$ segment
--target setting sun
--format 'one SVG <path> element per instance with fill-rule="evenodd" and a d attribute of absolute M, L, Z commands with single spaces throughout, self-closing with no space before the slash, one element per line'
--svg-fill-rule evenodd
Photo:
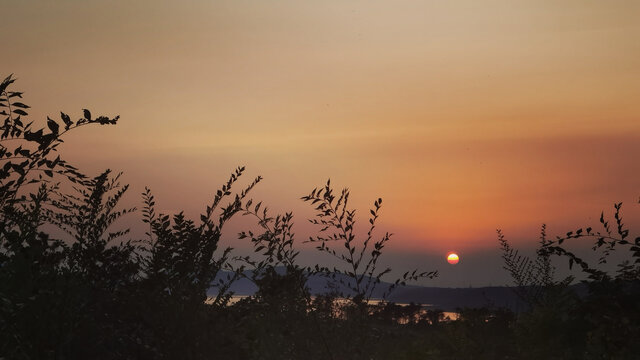
<path fill-rule="evenodd" d="M 459 256 L 455 253 L 449 253 L 447 257 L 447 262 L 453 265 L 457 264 L 459 261 Z"/>

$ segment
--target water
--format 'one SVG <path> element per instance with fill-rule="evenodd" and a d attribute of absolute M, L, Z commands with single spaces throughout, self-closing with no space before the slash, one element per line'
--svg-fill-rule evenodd
<path fill-rule="evenodd" d="M 444 321 L 456 321 L 459 317 L 459 313 L 455 312 L 443 311 Z M 420 304 L 422 308 L 417 314 L 418 318 L 422 317 L 429 310 L 437 310 L 432 307 L 432 304 Z M 243 299 L 250 297 L 246 295 L 233 295 L 230 300 L 229 305 L 232 305 Z M 372 299 L 368 301 L 368 305 L 378 305 L 384 301 L 381 299 Z M 349 300 L 345 298 L 339 298 L 335 300 L 339 303 L 347 303 Z M 215 298 L 213 297 L 209 297 L 206 302 L 211 304 Z M 396 303 L 396 305 L 405 306 L 411 305 L 408 303 Z M 315 299 L 313 296 L 310 298 Z"/>

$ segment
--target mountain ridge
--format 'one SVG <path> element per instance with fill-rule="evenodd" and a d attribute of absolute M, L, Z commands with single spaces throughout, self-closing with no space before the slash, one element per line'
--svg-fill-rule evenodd
<path fill-rule="evenodd" d="M 518 312 L 526 310 L 527 304 L 516 294 L 514 286 L 495 286 L 462 288 L 432 287 L 416 285 L 406 285 L 397 287 L 386 299 L 391 302 L 400 303 L 418 303 L 428 307 L 440 309 L 446 311 L 452 311 L 462 308 L 478 308 L 482 307 L 505 308 Z M 349 288 L 325 276 L 316 274 L 309 276 L 306 285 L 312 295 L 320 295 L 329 293 L 331 289 L 328 284 L 337 284 L 334 288 L 340 293 L 347 295 L 353 295 Z M 258 288 L 249 278 L 250 271 L 245 271 L 246 276 L 234 282 L 229 290 L 237 296 L 250 296 L 255 294 Z M 392 283 L 380 282 L 372 295 L 372 299 L 382 299 L 384 293 Z M 341 274 L 335 274 L 337 279 L 346 283 L 353 282 L 351 278 Z M 208 290 L 208 295 L 215 295 L 217 290 L 213 287 Z M 231 272 L 223 272 L 217 279 L 226 278 Z M 277 268 L 278 273 L 284 273 L 284 268 Z"/>

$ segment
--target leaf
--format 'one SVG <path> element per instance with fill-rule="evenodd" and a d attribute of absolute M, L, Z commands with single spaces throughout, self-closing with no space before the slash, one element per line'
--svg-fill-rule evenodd
<path fill-rule="evenodd" d="M 61 112 L 61 118 L 65 124 L 65 130 L 68 130 L 73 123 L 69 116 L 70 115 L 64 114 L 66 113 Z"/>
<path fill-rule="evenodd" d="M 8 86 L 9 85 L 15 81 L 15 79 L 12 79 L 13 74 L 11 74 L 5 78 L 0 85 L 0 93 L 5 91 L 5 90 Z"/>
<path fill-rule="evenodd" d="M 39 142 L 42 136 L 42 129 L 39 129 L 39 130 L 35 132 L 27 131 L 24 134 L 24 139 L 28 141 L 32 141 Z"/>
<path fill-rule="evenodd" d="M 15 102 L 11 104 L 12 106 L 20 108 L 27 109 L 31 107 L 23 103 L 19 102 Z"/>
<path fill-rule="evenodd" d="M 85 109 L 83 109 L 84 117 L 86 119 L 90 121 L 91 119 L 91 112 L 89 110 Z"/>
<path fill-rule="evenodd" d="M 57 135 L 59 131 L 59 126 L 55 121 L 48 117 L 47 118 L 47 124 L 48 128 L 52 131 L 52 133 Z"/>

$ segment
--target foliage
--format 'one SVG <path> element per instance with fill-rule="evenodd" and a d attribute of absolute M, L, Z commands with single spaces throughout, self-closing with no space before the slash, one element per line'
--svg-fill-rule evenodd
<path fill-rule="evenodd" d="M 542 226 L 542 234 L 537 257 L 534 261 L 523 257 L 511 248 L 500 232 L 499 237 L 506 269 L 510 272 L 519 292 L 528 300 L 532 307 L 518 319 L 516 330 L 522 354 L 532 358 L 632 359 L 636 357 L 640 349 L 636 343 L 629 340 L 640 336 L 640 265 L 640 236 L 633 241 L 628 240 L 630 233 L 623 223 L 621 209 L 623 203 L 615 203 L 614 228 L 602 212 L 599 220 L 603 230 L 599 232 L 590 227 L 569 232 L 552 240 L 546 239 L 546 226 Z M 577 264 L 587 278 L 581 284 L 569 286 L 572 276 L 560 282 L 551 280 L 550 259 L 553 255 L 567 259 L 570 268 Z M 594 239 L 595 243 L 591 248 L 598 256 L 598 266 L 591 264 L 566 246 L 577 239 Z M 605 266 L 615 251 L 624 252 L 621 260 L 612 274 Z"/>
<path fill-rule="evenodd" d="M 75 121 L 61 112 L 61 124 L 47 117 L 47 129 L 38 129 L 26 120 L 28 105 L 14 100 L 23 94 L 8 90 L 14 79 L 10 76 L 3 81 L 0 104 L 6 117 L 2 130 L 1 147 L 0 194 L 2 226 L 0 236 L 0 357 L 21 359 L 40 358 L 139 358 L 144 359 L 207 358 L 213 354 L 226 358 L 299 358 L 310 353 L 319 354 L 319 359 L 334 358 L 336 342 L 365 358 L 371 333 L 353 342 L 343 341 L 365 322 L 347 324 L 331 310 L 340 307 L 332 296 L 327 298 L 328 309 L 312 299 L 305 285 L 309 272 L 297 264 L 291 213 L 271 217 L 261 203 L 254 206 L 246 196 L 261 179 L 257 178 L 235 195 L 232 190 L 245 169 L 239 167 L 217 192 L 196 223 L 181 212 L 172 216 L 155 212 L 155 197 L 147 187 L 143 194 L 142 221 L 148 225 L 146 239 L 126 239 L 129 229 L 114 229 L 119 219 L 137 210 L 117 208 L 129 186 L 119 184 L 120 175 L 107 170 L 95 177 L 86 176 L 58 156 L 57 150 L 67 132 L 88 124 L 113 125 L 119 118 L 93 117 L 88 110 L 83 110 L 83 117 Z M 254 256 L 234 257 L 231 248 L 218 249 L 225 224 L 238 213 L 254 217 L 261 229 L 259 233 L 241 232 L 240 239 L 248 238 L 254 244 Z M 256 295 L 231 306 L 230 285 L 241 277 L 248 277 L 260 287 Z M 62 239 L 51 234 L 52 225 L 63 231 Z M 215 298 L 206 298 L 210 288 L 216 288 Z M 329 329 L 338 330 L 333 336 L 328 334 Z M 384 241 L 375 246 L 379 253 Z"/>
<path fill-rule="evenodd" d="M 513 289 L 518 296 L 529 306 L 534 306 L 542 304 L 547 300 L 546 297 L 551 293 L 549 289 L 554 287 L 561 291 L 574 279 L 571 276 L 561 281 L 554 280 L 555 268 L 551 265 L 550 255 L 542 250 L 548 243 L 546 232 L 546 226 L 544 223 L 541 229 L 540 242 L 540 246 L 536 253 L 536 257 L 532 259 L 527 256 L 521 255 L 517 249 L 512 248 L 500 229 L 497 229 L 498 239 L 504 263 L 503 267 L 511 276 L 515 285 Z"/>
<path fill-rule="evenodd" d="M 83 108 L 83 117 L 75 121 L 71 120 L 70 115 L 60 112 L 61 123 L 47 117 L 47 128 L 34 129 L 33 122 L 27 122 L 24 117 L 28 115 L 27 110 L 31 107 L 14 99 L 22 98 L 23 92 L 8 91 L 9 86 L 16 80 L 10 75 L 0 83 L 0 114 L 6 118 L 0 127 L 0 158 L 2 165 L 0 172 L 0 207 L 4 208 L 28 200 L 24 194 L 19 194 L 19 190 L 26 184 L 43 183 L 43 176 L 52 178 L 56 175 L 62 175 L 72 182 L 79 183 L 87 178 L 76 169 L 58 156 L 53 157 L 62 141 L 62 137 L 68 132 L 80 127 L 92 124 L 109 125 L 116 124 L 120 117 L 110 118 L 103 116 L 93 118 L 89 110 Z"/>
<path fill-rule="evenodd" d="M 6 116 L 0 130 L 0 225 L 0 298 L 3 302 L 0 311 L 0 353 L 12 358 L 54 357 L 63 352 L 80 354 L 82 341 L 90 341 L 102 331 L 116 325 L 104 316 L 104 309 L 120 307 L 110 299 L 129 285 L 137 272 L 128 264 L 134 247 L 126 243 L 107 249 L 103 245 L 124 233 L 115 232 L 101 238 L 108 225 L 125 212 L 111 212 L 125 189 L 110 203 L 104 203 L 103 196 L 118 186 L 107 181 L 108 172 L 97 178 L 90 179 L 55 154 L 66 133 L 79 127 L 91 124 L 109 125 L 117 123 L 118 117 L 112 119 L 104 116 L 93 118 L 89 110 L 83 110 L 83 117 L 74 122 L 66 113 L 61 113 L 61 124 L 47 117 L 47 128 L 37 128 L 25 119 L 29 106 L 16 100 L 22 98 L 23 93 L 8 90 L 15 79 L 9 75 L 0 85 L 0 114 Z M 40 230 L 43 224 L 65 221 L 64 230 L 73 231 L 83 240 L 70 245 Z M 52 181 L 65 179 L 76 185 L 84 198 L 61 197 L 58 184 Z M 76 201 L 83 202 L 82 207 Z"/>
<path fill-rule="evenodd" d="M 628 240 L 629 234 L 629 230 L 625 228 L 621 213 L 622 203 L 616 203 L 614 206 L 615 229 L 613 231 L 610 221 L 605 219 L 604 212 L 601 213 L 599 220 L 603 230 L 602 232 L 595 231 L 590 227 L 567 232 L 565 236 L 557 236 L 556 239 L 546 242 L 542 248 L 543 254 L 551 254 L 566 257 L 568 260 L 570 269 L 575 264 L 579 265 L 582 271 L 587 274 L 589 279 L 596 281 L 602 281 L 614 279 L 625 280 L 640 280 L 640 237 L 636 237 L 634 241 Z M 613 276 L 606 271 L 595 267 L 569 250 L 562 246 L 565 241 L 580 238 L 595 239 L 595 243 L 592 247 L 592 251 L 599 253 L 598 264 L 606 264 L 611 254 L 618 249 L 626 250 L 633 262 L 627 259 L 618 264 L 617 270 Z"/>
<path fill-rule="evenodd" d="M 392 234 L 386 233 L 378 240 L 373 240 L 373 234 L 382 204 L 382 198 L 377 199 L 370 211 L 369 226 L 366 238 L 359 242 L 354 234 L 355 228 L 355 209 L 348 208 L 348 204 L 350 192 L 347 188 L 343 189 L 337 199 L 329 180 L 324 187 L 314 189 L 309 195 L 302 197 L 302 201 L 309 202 L 315 206 L 316 218 L 309 220 L 312 224 L 320 225 L 319 235 L 310 238 L 307 242 L 317 244 L 316 249 L 330 255 L 345 264 L 344 268 L 315 267 L 315 271 L 323 274 L 351 290 L 354 295 L 348 293 L 340 295 L 352 298 L 355 303 L 368 302 L 372 297 L 376 288 L 385 274 L 389 273 L 392 269 L 377 270 L 378 262 L 382 254 L 382 250 L 390 239 Z M 421 278 L 432 278 L 438 275 L 436 271 L 426 272 L 420 272 L 415 270 L 406 272 L 389 287 L 385 292 L 384 298 L 399 285 L 404 285 L 409 281 L 415 281 Z M 344 275 L 352 281 L 346 281 L 339 275 Z M 336 249 L 332 244 L 337 243 L 341 245 Z M 343 246 L 345 251 L 339 251 Z"/>
<path fill-rule="evenodd" d="M 145 239 L 130 239 L 129 229 L 117 228 L 119 221 L 137 210 L 119 206 L 129 187 L 120 183 L 120 175 L 107 170 L 96 176 L 86 176 L 56 153 L 65 133 L 88 124 L 113 125 L 119 118 L 93 117 L 87 109 L 76 122 L 61 112 L 61 123 L 48 118 L 44 129 L 27 120 L 29 106 L 19 101 L 23 93 L 9 90 L 15 79 L 9 75 L 0 86 L 0 114 L 5 117 L 0 136 L 0 358 L 13 359 L 318 359 L 627 359 L 637 358 L 640 317 L 640 237 L 632 242 L 622 221 L 621 204 L 616 204 L 613 224 L 601 217 L 602 233 L 585 228 L 548 241 L 544 225 L 536 259 L 521 256 L 499 232 L 499 239 L 506 270 L 513 276 L 517 291 L 531 304 L 526 312 L 516 314 L 503 308 L 460 309 L 457 321 L 446 320 L 442 311 L 415 304 L 403 305 L 370 301 L 390 269 L 379 270 L 379 260 L 392 234 L 373 235 L 383 200 L 376 200 L 370 213 L 367 235 L 361 240 L 355 231 L 356 211 L 348 207 L 349 191 L 345 188 L 337 197 L 329 182 L 301 199 L 314 205 L 318 216 L 310 221 L 321 227 L 318 235 L 310 238 L 319 251 L 337 258 L 342 266 L 331 269 L 325 266 L 305 267 L 298 264 L 292 212 L 273 216 L 260 201 L 255 204 L 248 194 L 261 180 L 260 176 L 236 191 L 245 168 L 236 169 L 213 197 L 196 222 L 180 212 L 172 215 L 157 213 L 155 197 L 147 187 L 142 195 L 141 219 L 148 228 Z M 239 239 L 251 242 L 254 253 L 239 257 L 231 247 L 221 248 L 220 241 L 229 221 L 240 214 L 256 220 L 257 230 L 239 232 Z M 568 258 L 570 266 L 576 264 L 588 275 L 583 294 L 567 281 L 554 281 L 550 257 Z M 599 265 L 589 264 L 567 248 L 569 241 L 580 238 L 596 239 L 593 249 L 600 254 Z M 307 285 L 310 276 L 321 274 L 332 280 L 333 293 L 312 297 Z M 259 287 L 255 295 L 234 302 L 230 285 L 244 277 Z M 386 293 L 409 281 L 436 276 L 435 272 L 410 271 L 391 283 Z M 632 261 L 622 261 L 613 275 L 602 268 L 614 251 L 625 250 Z"/>
<path fill-rule="evenodd" d="M 224 225 L 242 209 L 242 202 L 249 192 L 261 179 L 257 178 L 239 193 L 232 195 L 232 188 L 244 171 L 244 167 L 239 167 L 216 193 L 212 202 L 200 217 L 200 225 L 186 218 L 182 212 L 171 217 L 164 214 L 156 214 L 154 207 L 155 203 L 153 196 L 148 187 L 143 194 L 145 205 L 143 210 L 144 222 L 150 225 L 148 256 L 145 260 L 144 272 L 149 281 L 158 285 L 163 294 L 187 301 L 202 302 L 206 301 L 206 294 L 220 271 L 227 265 L 232 248 L 226 247 L 219 256 L 216 253 Z M 218 295 L 213 304 L 220 306 L 225 305 L 230 295 L 226 292 L 232 280 L 220 280 L 214 285 L 219 288 Z M 232 200 L 221 208 L 214 222 L 214 216 L 222 201 L 231 196 Z M 239 277 L 237 272 L 233 278 Z"/>

